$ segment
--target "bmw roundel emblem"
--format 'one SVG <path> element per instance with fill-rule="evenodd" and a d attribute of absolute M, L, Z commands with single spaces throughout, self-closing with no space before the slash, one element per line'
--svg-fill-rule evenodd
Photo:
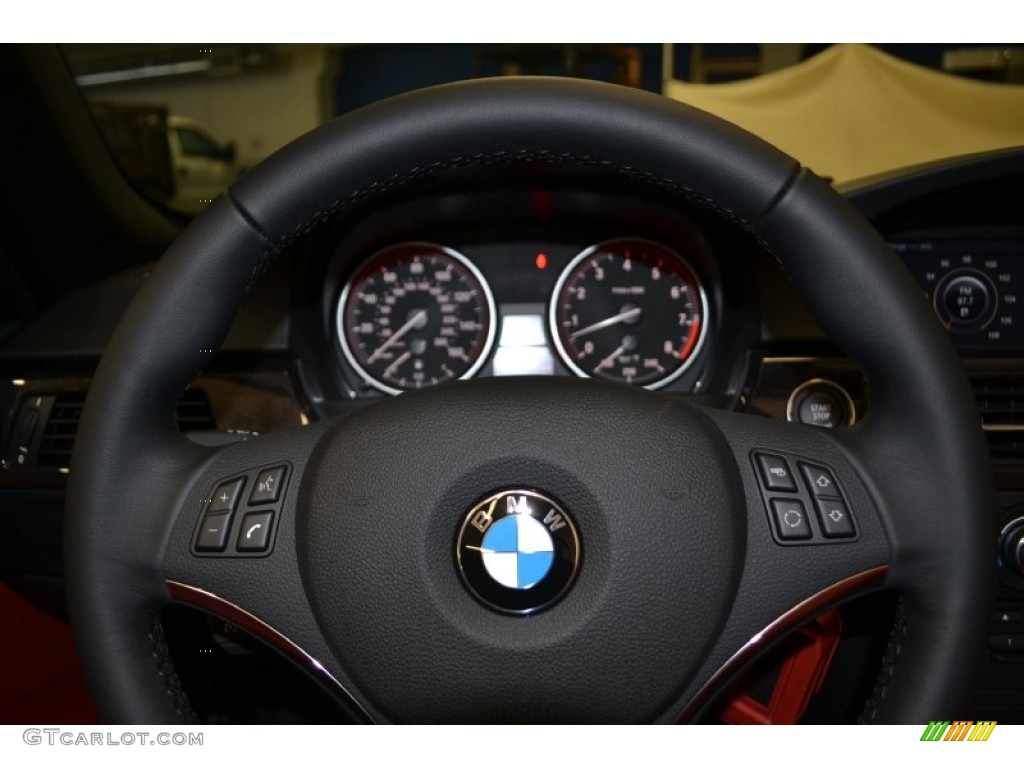
<path fill-rule="evenodd" d="M 506 490 L 492 494 L 475 505 L 468 513 L 459 532 L 456 550 L 459 569 L 469 591 L 482 602 L 498 611 L 523 615 L 533 613 L 554 604 L 569 589 L 579 565 L 581 550 L 578 533 L 570 516 L 556 501 L 534 490 Z"/>

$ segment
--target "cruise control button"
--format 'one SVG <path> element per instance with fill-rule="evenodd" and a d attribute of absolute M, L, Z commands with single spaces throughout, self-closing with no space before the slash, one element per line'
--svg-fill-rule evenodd
<path fill-rule="evenodd" d="M 281 485 L 284 477 L 285 466 L 263 470 L 259 474 L 249 498 L 249 504 L 253 505 L 277 502 L 279 498 Z"/>
<path fill-rule="evenodd" d="M 208 512 L 216 512 L 233 511 L 236 509 L 245 480 L 245 477 L 222 483 L 218 486 L 207 509 Z"/>
<path fill-rule="evenodd" d="M 783 499 L 772 499 L 771 503 L 774 521 L 779 538 L 783 540 L 799 540 L 811 538 L 811 532 L 804 507 L 800 501 Z"/>
<path fill-rule="evenodd" d="M 273 512 L 266 512 L 245 514 L 240 527 L 236 544 L 237 550 L 241 552 L 262 552 L 267 550 L 273 519 Z"/>
<path fill-rule="evenodd" d="M 223 513 L 208 513 L 204 515 L 196 542 L 196 550 L 207 552 L 221 552 L 225 549 L 230 529 L 231 514 Z"/>
<path fill-rule="evenodd" d="M 793 492 L 797 490 L 795 480 L 787 462 L 784 458 L 773 454 L 757 453 L 756 457 L 761 474 L 762 482 L 767 490 Z"/>
<path fill-rule="evenodd" d="M 819 520 L 824 536 L 831 538 L 848 538 L 855 536 L 855 531 L 850 513 L 843 501 L 838 499 L 815 499 L 815 504 Z"/>
<path fill-rule="evenodd" d="M 842 498 L 832 473 L 827 469 L 816 465 L 801 463 L 800 466 L 807 484 L 815 497 L 827 497 Z"/>

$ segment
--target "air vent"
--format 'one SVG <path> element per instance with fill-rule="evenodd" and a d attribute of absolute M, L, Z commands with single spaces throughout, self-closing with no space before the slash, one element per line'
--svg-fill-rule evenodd
<path fill-rule="evenodd" d="M 208 395 L 203 389 L 188 389 L 181 397 L 177 406 L 177 415 L 178 427 L 181 432 L 186 432 L 217 429 Z"/>
<path fill-rule="evenodd" d="M 60 393 L 54 396 L 49 416 L 44 429 L 36 456 L 36 465 L 40 467 L 58 468 L 68 467 L 86 393 L 84 392 Z"/>
<path fill-rule="evenodd" d="M 992 460 L 999 462 L 1024 462 L 1024 375 L 1008 372 L 1000 374 L 973 375 L 971 383 L 988 440 Z"/>
<path fill-rule="evenodd" d="M 1024 429 L 1019 430 L 1008 430 L 986 431 L 988 441 L 991 458 L 996 462 L 1024 462 Z"/>
<path fill-rule="evenodd" d="M 86 393 L 82 391 L 58 393 L 54 397 L 36 455 L 36 467 L 65 468 L 69 466 L 73 447 Z M 209 398 L 203 389 L 190 389 L 185 392 L 177 406 L 178 429 L 183 432 L 216 429 Z"/>

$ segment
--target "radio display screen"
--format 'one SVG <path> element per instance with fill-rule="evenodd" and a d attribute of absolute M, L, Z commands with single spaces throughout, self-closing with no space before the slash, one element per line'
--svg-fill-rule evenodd
<path fill-rule="evenodd" d="M 934 240 L 930 241 L 898 241 L 890 244 L 906 265 L 925 293 L 938 317 L 950 332 L 957 347 L 967 349 L 1004 351 L 1024 348 L 1024 314 L 1021 309 L 1024 296 L 1024 241 L 988 240 L 977 241 L 955 240 Z"/>

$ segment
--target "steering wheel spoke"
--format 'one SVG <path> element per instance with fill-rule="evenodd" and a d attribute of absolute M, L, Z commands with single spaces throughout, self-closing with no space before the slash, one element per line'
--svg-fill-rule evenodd
<path fill-rule="evenodd" d="M 729 443 L 742 479 L 746 517 L 746 537 L 742 574 L 730 612 L 712 654 L 688 692 L 678 718 L 686 721 L 698 716 L 736 676 L 786 634 L 831 607 L 884 585 L 895 554 L 874 497 L 842 441 L 826 430 L 724 411 L 706 411 Z"/>
<path fill-rule="evenodd" d="M 218 449 L 201 466 L 190 480 L 190 490 L 181 502 L 173 537 L 167 552 L 174 554 L 187 550 L 191 558 L 182 562 L 216 564 L 248 560 L 277 562 L 274 556 L 278 548 L 279 531 L 290 531 L 302 475 L 316 436 L 323 431 L 321 425 L 248 439 Z M 286 538 L 280 541 L 286 558 L 288 554 Z"/>
<path fill-rule="evenodd" d="M 170 599 L 224 619 L 269 644 L 313 678 L 356 719 L 369 718 L 341 680 L 339 670 L 319 631 L 303 589 L 296 540 L 296 530 L 302 482 L 313 449 L 329 425 L 322 423 L 241 441 L 218 449 L 194 474 L 190 491 L 181 504 L 164 552 L 162 573 Z"/>

